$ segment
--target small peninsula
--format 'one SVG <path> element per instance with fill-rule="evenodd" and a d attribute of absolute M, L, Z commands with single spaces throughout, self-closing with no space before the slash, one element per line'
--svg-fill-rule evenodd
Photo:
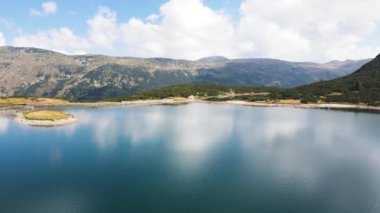
<path fill-rule="evenodd" d="M 33 126 L 47 127 L 62 126 L 72 124 L 80 121 L 79 120 L 79 119 L 73 115 L 64 112 L 58 111 L 41 110 L 39 111 L 19 112 L 16 117 L 15 120 L 19 123 L 28 125 Z"/>

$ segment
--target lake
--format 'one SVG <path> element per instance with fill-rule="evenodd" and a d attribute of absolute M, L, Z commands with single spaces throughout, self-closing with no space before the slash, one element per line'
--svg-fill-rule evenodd
<path fill-rule="evenodd" d="M 79 124 L 54 128 L 38 128 L 19 125 L 10 116 L 0 115 L 0 212 L 56 213 L 137 212 L 258 212 L 262 213 L 291 212 L 328 212 L 335 213 L 380 212 L 380 114 L 356 112 L 286 108 L 265 108 L 218 104 L 192 104 L 177 106 L 137 106 L 66 110 L 82 119 Z"/>

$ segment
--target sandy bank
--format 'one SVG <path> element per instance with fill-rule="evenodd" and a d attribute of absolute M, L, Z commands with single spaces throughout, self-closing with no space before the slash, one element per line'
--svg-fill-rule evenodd
<path fill-rule="evenodd" d="M 380 107 L 376 106 L 371 106 L 359 104 L 340 104 L 334 103 L 314 104 L 287 104 L 267 103 L 257 103 L 253 102 L 237 101 L 228 101 L 224 102 L 220 102 L 222 103 L 240 105 L 250 106 L 263 107 L 290 107 L 308 109 L 331 109 L 352 110 L 365 110 L 380 111 Z"/>
<path fill-rule="evenodd" d="M 329 104 L 302 104 L 295 107 L 304 108 L 311 108 L 330 109 L 350 109 L 367 110 L 379 110 L 380 112 L 380 107 L 378 106 L 371 106 L 359 104 L 337 104 L 331 103 Z"/>
<path fill-rule="evenodd" d="M 187 99 L 185 98 L 174 98 L 172 99 L 166 99 L 146 100 L 128 101 L 124 101 L 120 103 L 123 105 L 171 105 L 188 104 L 198 102 L 205 102 L 200 100 L 192 98 Z"/>

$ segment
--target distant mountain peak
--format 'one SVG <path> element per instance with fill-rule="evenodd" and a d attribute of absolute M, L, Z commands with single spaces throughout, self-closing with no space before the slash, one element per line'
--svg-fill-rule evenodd
<path fill-rule="evenodd" d="M 21 47 L 5 46 L 1 46 L 0 48 L 0 52 L 8 52 L 12 53 L 27 54 L 60 54 L 61 56 L 61 53 L 56 52 L 49 50 L 39 48 L 31 47 Z"/>
<path fill-rule="evenodd" d="M 209 63 L 224 62 L 229 60 L 228 58 L 221 56 L 212 56 L 208 57 L 205 57 L 198 60 L 197 60 L 198 62 Z"/>
<path fill-rule="evenodd" d="M 325 63 L 326 64 L 333 64 L 340 63 L 343 61 L 337 60 L 332 60 Z"/>

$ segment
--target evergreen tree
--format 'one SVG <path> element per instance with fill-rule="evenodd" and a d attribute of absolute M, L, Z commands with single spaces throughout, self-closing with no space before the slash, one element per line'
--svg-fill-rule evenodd
<path fill-rule="evenodd" d="M 356 81 L 355 88 L 356 91 L 362 91 L 363 89 L 364 88 L 361 80 L 357 80 L 359 81 Z"/>

